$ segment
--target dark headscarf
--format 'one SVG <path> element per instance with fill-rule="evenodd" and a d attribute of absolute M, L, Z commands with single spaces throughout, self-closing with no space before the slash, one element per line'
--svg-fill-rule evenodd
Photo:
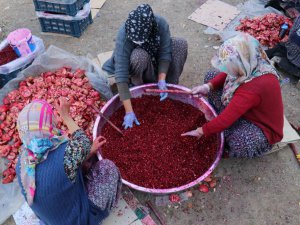
<path fill-rule="evenodd" d="M 147 4 L 143 4 L 138 6 L 136 10 L 131 11 L 125 24 L 126 35 L 128 39 L 134 42 L 144 42 L 140 45 L 136 44 L 149 53 L 151 57 L 152 62 L 155 67 L 157 63 L 156 60 L 157 56 L 160 45 L 160 38 L 158 29 L 158 25 L 156 21 L 151 7 Z"/>

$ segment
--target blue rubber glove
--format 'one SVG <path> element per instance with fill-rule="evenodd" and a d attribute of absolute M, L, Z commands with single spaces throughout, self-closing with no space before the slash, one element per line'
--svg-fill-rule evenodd
<path fill-rule="evenodd" d="M 134 127 L 133 126 L 134 121 L 136 125 L 140 125 L 140 124 L 136 117 L 134 112 L 128 112 L 130 113 L 126 113 L 125 117 L 124 115 L 124 120 L 123 125 L 125 129 L 130 128 Z"/>
<path fill-rule="evenodd" d="M 158 86 L 160 90 L 167 90 L 166 82 L 165 80 L 161 80 L 158 82 Z M 168 93 L 160 93 L 160 101 L 161 101 L 165 100 L 168 96 Z"/>

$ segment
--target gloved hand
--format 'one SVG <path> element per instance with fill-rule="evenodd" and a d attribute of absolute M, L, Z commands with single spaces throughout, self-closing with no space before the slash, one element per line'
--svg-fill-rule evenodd
<path fill-rule="evenodd" d="M 167 90 L 166 82 L 165 80 L 161 80 L 158 82 L 158 86 L 160 90 Z M 161 101 L 165 100 L 168 96 L 168 93 L 160 93 L 160 101 Z"/>
<path fill-rule="evenodd" d="M 191 93 L 194 95 L 200 95 L 205 96 L 209 93 L 210 89 L 210 86 L 208 84 L 204 84 L 193 88 Z"/>
<path fill-rule="evenodd" d="M 197 137 L 197 139 L 201 138 L 203 136 L 203 132 L 201 128 L 197 128 L 197 129 L 191 131 L 181 134 L 181 136 L 190 136 Z"/>
<path fill-rule="evenodd" d="M 139 121 L 138 121 L 134 112 L 128 112 L 130 113 L 126 113 L 126 115 L 124 117 L 124 121 L 122 125 L 123 125 L 126 130 L 129 127 L 130 128 L 134 127 L 133 126 L 134 121 L 136 125 L 140 125 Z"/>

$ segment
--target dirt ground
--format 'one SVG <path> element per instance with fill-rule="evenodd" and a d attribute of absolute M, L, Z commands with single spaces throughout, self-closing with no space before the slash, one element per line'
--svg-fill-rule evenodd
<path fill-rule="evenodd" d="M 166 219 L 167 223 L 171 225 L 196 225 L 200 224 L 215 225 L 225 224 L 234 225 L 272 225 L 289 224 L 296 225 L 300 224 L 300 184 L 299 167 L 291 150 L 287 148 L 279 152 L 256 159 L 251 160 L 223 159 L 216 170 L 216 175 L 219 181 L 215 192 L 203 194 L 194 189 L 194 196 L 188 201 L 181 204 L 178 208 L 170 207 L 159 207 L 160 211 Z M 36 35 L 42 37 L 47 48 L 51 44 L 79 55 L 91 54 L 93 57 L 102 52 L 112 50 L 114 46 L 114 42 L 118 28 L 126 18 L 130 10 L 134 9 L 139 3 L 149 3 L 153 8 L 154 12 L 164 16 L 169 23 L 172 35 L 186 38 L 189 44 L 189 55 L 179 84 L 189 87 L 202 83 L 204 74 L 210 66 L 210 59 L 216 51 L 211 46 L 220 45 L 219 41 L 203 33 L 205 27 L 186 18 L 199 6 L 200 0 L 188 0 L 184 1 L 178 0 L 143 1 L 133 0 L 128 1 L 108 0 L 100 11 L 100 16 L 94 19 L 93 23 L 80 38 L 65 37 L 41 34 L 38 20 L 35 15 L 34 8 L 32 0 L 0 0 L 0 26 L 2 30 L 2 37 L 18 27 L 27 27 Z M 295 87 L 298 80 L 289 75 L 291 82 L 282 88 L 286 115 L 289 121 L 300 127 L 300 91 Z M 146 200 L 155 200 L 155 196 L 142 193 L 134 192 L 142 202 Z M 235 0 L 224 0 L 225 2 L 235 5 L 243 1 Z M 9 219 L 4 225 L 13 225 L 13 220 Z M 204 48 L 205 44 L 211 47 Z M 300 145 L 296 145 L 300 150 Z"/>

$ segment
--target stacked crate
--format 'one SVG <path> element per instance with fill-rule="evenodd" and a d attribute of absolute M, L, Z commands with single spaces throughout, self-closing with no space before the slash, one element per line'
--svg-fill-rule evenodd
<path fill-rule="evenodd" d="M 76 18 L 76 14 L 81 10 L 82 10 L 85 5 L 89 3 L 90 0 L 33 0 L 35 6 L 35 10 L 40 13 L 37 14 L 41 16 L 43 12 L 48 15 L 53 13 L 53 18 L 38 16 L 42 31 L 45 32 L 50 32 L 63 34 L 70 35 L 76 37 L 80 37 L 89 24 L 93 23 L 91 12 L 84 18 L 80 19 Z M 67 17 L 69 19 L 63 19 Z"/>

